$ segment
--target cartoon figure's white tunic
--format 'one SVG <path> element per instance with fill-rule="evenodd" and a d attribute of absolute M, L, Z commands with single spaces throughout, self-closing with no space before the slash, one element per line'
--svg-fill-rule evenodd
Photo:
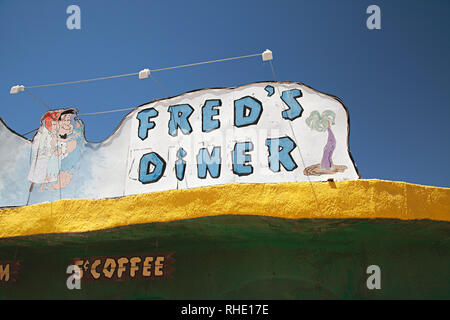
<path fill-rule="evenodd" d="M 51 145 L 52 135 L 50 131 L 43 126 L 41 126 L 33 141 L 32 148 L 31 165 L 28 177 L 28 180 L 34 183 L 46 183 L 47 171 L 48 164 L 51 154 Z"/>

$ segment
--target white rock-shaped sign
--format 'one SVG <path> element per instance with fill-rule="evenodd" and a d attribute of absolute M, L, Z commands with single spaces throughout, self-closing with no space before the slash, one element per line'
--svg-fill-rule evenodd
<path fill-rule="evenodd" d="M 359 175 L 350 153 L 348 143 L 349 127 L 347 109 L 337 98 L 316 91 L 300 83 L 288 82 L 262 82 L 231 88 L 198 90 L 175 97 L 151 102 L 138 107 L 128 114 L 113 134 L 102 143 L 90 143 L 85 140 L 83 122 L 77 118 L 77 109 L 69 108 L 49 111 L 41 118 L 41 126 L 31 142 L 19 136 L 0 123 L 0 207 L 24 205 L 66 198 L 105 198 L 167 190 L 193 188 L 230 183 L 267 183 L 358 179 Z"/>

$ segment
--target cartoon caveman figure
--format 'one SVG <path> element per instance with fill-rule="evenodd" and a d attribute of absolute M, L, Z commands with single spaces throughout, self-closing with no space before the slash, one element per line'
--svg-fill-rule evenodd
<path fill-rule="evenodd" d="M 50 111 L 41 118 L 41 126 L 34 138 L 32 144 L 32 159 L 31 166 L 28 178 L 32 183 L 30 190 L 31 192 L 34 184 L 41 184 L 40 191 L 42 192 L 45 184 L 45 189 L 58 189 L 66 187 L 71 181 L 75 169 L 77 169 L 81 155 L 83 128 L 82 122 L 76 118 L 77 110 L 73 108 Z"/>
<path fill-rule="evenodd" d="M 56 154 L 61 158 L 59 172 L 56 183 L 52 185 L 53 189 L 63 188 L 69 184 L 73 178 L 74 172 L 78 167 L 81 156 L 83 126 L 82 122 L 76 118 L 77 110 L 72 108 L 71 109 L 67 109 L 61 112 L 58 122 L 59 131 L 57 140 L 58 150 Z"/>

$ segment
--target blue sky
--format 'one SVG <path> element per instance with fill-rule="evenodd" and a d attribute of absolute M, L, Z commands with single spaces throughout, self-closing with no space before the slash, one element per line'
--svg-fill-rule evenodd
<path fill-rule="evenodd" d="M 24 93 L 9 95 L 9 88 L 17 83 L 29 86 L 135 72 L 147 67 L 151 69 L 262 52 L 268 47 L 274 54 L 274 65 L 278 79 L 302 82 L 320 91 L 338 96 L 348 108 L 350 117 L 350 149 L 363 179 L 374 178 L 449 187 L 450 173 L 449 128 L 450 112 L 450 22 L 448 15 L 450 4 L 449 0 L 417 1 L 312 0 L 274 1 L 97 1 L 22 1 L 0 0 L 0 116 L 15 132 L 24 133 L 38 127 L 40 118 L 47 109 Z M 151 79 L 124 78 L 90 83 L 29 90 L 52 107 L 75 106 L 82 113 L 134 107 L 166 95 Z M 258 58 L 155 73 L 155 77 L 172 96 L 200 88 L 236 86 L 257 81 L 274 80 L 269 66 Z M 94 142 L 102 141 L 112 133 L 127 112 L 81 118 L 85 122 L 87 139 Z M 81 30 L 67 30 L 66 25 L 66 7 L 76 3 L 81 9 Z M 366 25 L 366 7 L 376 3 L 381 9 L 381 30 L 367 30 Z"/>

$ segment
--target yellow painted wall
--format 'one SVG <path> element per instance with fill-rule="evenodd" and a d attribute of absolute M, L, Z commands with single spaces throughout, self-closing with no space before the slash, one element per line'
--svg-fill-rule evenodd
<path fill-rule="evenodd" d="M 355 181 L 302 183 L 255 184 L 231 184 L 184 190 L 175 190 L 131 196 L 115 199 L 86 200 L 82 199 L 64 200 L 15 208 L 0 209 L 0 238 L 50 233 L 84 232 L 134 224 L 169 221 L 227 214 L 271 216 L 275 217 L 295 219 L 304 218 L 392 218 L 405 220 L 426 219 L 450 221 L 450 189 L 417 185 L 401 182 L 373 180 L 359 180 Z"/>

